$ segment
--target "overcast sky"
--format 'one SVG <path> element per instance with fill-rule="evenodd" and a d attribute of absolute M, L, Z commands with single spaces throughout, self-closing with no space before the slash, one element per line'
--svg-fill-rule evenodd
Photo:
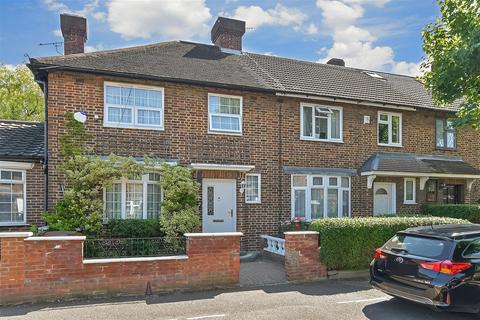
<path fill-rule="evenodd" d="M 218 15 L 233 17 L 245 20 L 247 24 L 247 32 L 244 37 L 244 50 L 252 52 L 312 61 L 324 62 L 331 57 L 343 58 L 348 66 L 412 75 L 418 74 L 419 64 L 423 57 L 421 31 L 425 24 L 434 21 L 438 13 L 438 6 L 434 0 L 317 0 L 275 1 L 271 0 L 255 1 L 229 0 L 124 0 L 0 0 L 0 63 L 14 65 L 27 62 L 26 54 L 32 57 L 58 55 L 53 46 L 38 46 L 42 43 L 62 41 L 59 25 L 59 13 L 67 12 L 83 15 L 88 19 L 88 40 L 86 44 L 86 51 L 96 51 L 173 40 L 187 40 L 210 43 L 210 29 Z"/>

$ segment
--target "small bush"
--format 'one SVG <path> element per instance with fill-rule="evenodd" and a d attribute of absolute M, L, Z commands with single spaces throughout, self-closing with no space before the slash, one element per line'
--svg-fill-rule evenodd
<path fill-rule="evenodd" d="M 328 219 L 315 220 L 310 226 L 310 230 L 320 232 L 320 259 L 330 270 L 355 270 L 368 268 L 371 261 L 375 249 L 381 246 L 397 232 L 412 227 L 426 225 L 450 224 L 469 223 L 465 220 L 449 218 L 412 216 L 410 217 L 379 217 Z"/>
<path fill-rule="evenodd" d="M 480 223 L 480 204 L 429 204 L 423 206 L 423 213 L 434 216 L 445 217 L 450 217 L 454 218 L 465 219 L 473 223 Z"/>
<path fill-rule="evenodd" d="M 109 220 L 107 227 L 110 237 L 115 238 L 144 238 L 157 237 L 161 237 L 165 234 L 160 230 L 160 225 L 158 219 L 149 219 L 145 220 L 135 219 L 129 219 L 123 220 L 120 219 L 116 220 Z"/>

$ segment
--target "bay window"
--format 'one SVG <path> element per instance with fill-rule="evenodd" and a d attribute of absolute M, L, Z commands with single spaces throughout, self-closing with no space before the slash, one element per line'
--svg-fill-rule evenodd
<path fill-rule="evenodd" d="M 163 88 L 148 86 L 106 82 L 104 92 L 105 99 L 104 120 L 104 125 L 108 127 L 121 127 L 128 128 L 151 129 L 163 130 L 163 106 L 164 96 Z"/>
<path fill-rule="evenodd" d="M 18 225 L 26 223 L 26 219 L 25 208 L 26 204 L 25 183 L 25 171 L 9 170 L 0 169 L 0 225 Z"/>
<path fill-rule="evenodd" d="M 301 138 L 309 140 L 329 141 L 342 142 L 342 127 L 343 109 L 339 107 L 328 107 L 312 104 L 301 103 Z"/>
<path fill-rule="evenodd" d="M 401 114 L 397 113 L 385 112 L 378 112 L 378 145 L 389 146 L 402 146 L 402 118 Z"/>
<path fill-rule="evenodd" d="M 331 217 L 350 217 L 350 207 L 350 177 L 309 175 L 292 175 L 292 217 L 300 217 L 309 220 Z"/>
<path fill-rule="evenodd" d="M 242 134 L 242 97 L 214 94 L 208 94 L 208 106 L 209 128 L 210 133 L 233 133 Z"/>
<path fill-rule="evenodd" d="M 158 173 L 151 173 L 135 179 L 127 179 L 123 178 L 104 190 L 104 200 L 105 220 L 116 219 L 156 219 L 160 216 L 161 202 L 161 188 L 159 184 L 160 176 Z"/>

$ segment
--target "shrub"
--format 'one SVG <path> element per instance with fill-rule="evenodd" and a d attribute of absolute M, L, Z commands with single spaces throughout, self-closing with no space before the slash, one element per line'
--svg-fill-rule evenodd
<path fill-rule="evenodd" d="M 371 260 L 375 249 L 381 246 L 397 232 L 412 227 L 417 226 L 438 224 L 461 223 L 469 223 L 465 220 L 449 218 L 412 216 L 410 217 L 385 217 L 347 218 L 337 218 L 317 220 L 310 225 L 310 230 L 317 231 L 320 233 L 320 260 L 331 270 L 344 270 L 367 269 Z"/>
<path fill-rule="evenodd" d="M 124 220 L 120 219 L 115 219 L 108 222 L 107 228 L 110 237 L 115 238 L 144 238 L 157 237 L 161 237 L 165 234 L 160 230 L 160 225 L 158 219 L 149 219 L 145 220 L 135 219 L 128 219 Z"/>
<path fill-rule="evenodd" d="M 449 217 L 469 220 L 470 222 L 475 223 L 480 223 L 480 204 L 429 204 L 423 206 L 423 213 L 434 216 L 445 217 Z"/>

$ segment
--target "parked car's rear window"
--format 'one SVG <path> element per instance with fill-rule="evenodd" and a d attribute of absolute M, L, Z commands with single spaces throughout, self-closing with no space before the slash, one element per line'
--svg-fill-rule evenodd
<path fill-rule="evenodd" d="M 390 251 L 394 253 L 406 254 L 438 260 L 444 260 L 449 258 L 451 246 L 451 242 L 445 240 L 432 238 L 423 237 L 401 234 L 397 234 L 384 245 L 383 249 Z"/>

